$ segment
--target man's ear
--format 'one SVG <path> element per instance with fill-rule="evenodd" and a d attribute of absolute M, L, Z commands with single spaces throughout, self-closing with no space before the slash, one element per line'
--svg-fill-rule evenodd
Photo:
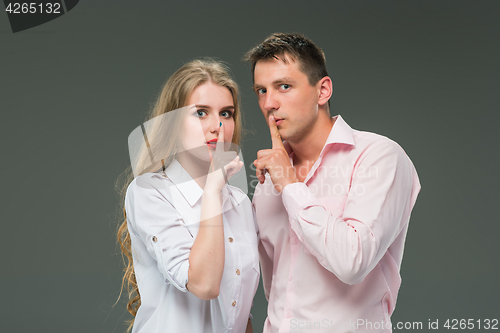
<path fill-rule="evenodd" d="M 319 88 L 318 105 L 323 105 L 327 103 L 331 97 L 333 92 L 333 85 L 331 80 L 330 77 L 326 76 L 324 77 L 318 81 L 317 86 Z"/>

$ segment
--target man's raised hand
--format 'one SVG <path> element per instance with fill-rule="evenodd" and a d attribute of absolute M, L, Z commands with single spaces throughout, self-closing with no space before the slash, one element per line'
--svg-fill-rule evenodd
<path fill-rule="evenodd" d="M 257 159 L 253 162 L 256 167 L 256 175 L 260 183 L 263 184 L 265 180 L 265 172 L 269 173 L 275 189 L 281 193 L 284 187 L 288 184 L 298 182 L 295 172 L 290 162 L 288 154 L 282 142 L 274 117 L 270 116 L 268 120 L 269 122 L 269 126 L 272 142 L 272 149 L 268 149 L 260 150 L 257 155 Z"/>

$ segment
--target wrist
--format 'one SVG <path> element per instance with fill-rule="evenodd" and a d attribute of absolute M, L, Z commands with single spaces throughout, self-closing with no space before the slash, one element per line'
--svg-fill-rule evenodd
<path fill-rule="evenodd" d="M 224 168 L 220 168 L 216 170 L 209 173 L 208 173 L 207 177 L 206 186 L 207 186 L 220 189 L 227 183 L 227 177 Z"/>
<path fill-rule="evenodd" d="M 222 189 L 215 188 L 211 188 L 209 189 L 205 188 L 201 197 L 208 198 L 211 200 L 218 199 L 218 200 L 222 200 Z"/>

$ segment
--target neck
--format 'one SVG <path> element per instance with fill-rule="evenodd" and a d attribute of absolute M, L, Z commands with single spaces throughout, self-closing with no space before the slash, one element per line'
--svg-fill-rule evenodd
<path fill-rule="evenodd" d="M 335 120 L 331 118 L 325 112 L 324 116 L 319 116 L 314 126 L 308 134 L 308 135 L 298 142 L 288 142 L 294 153 L 294 165 L 301 165 L 315 162 L 319 156 L 323 148 L 333 126 Z"/>

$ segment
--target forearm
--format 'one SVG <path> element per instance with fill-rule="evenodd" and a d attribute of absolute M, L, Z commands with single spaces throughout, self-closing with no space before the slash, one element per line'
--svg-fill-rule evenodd
<path fill-rule="evenodd" d="M 283 203 L 290 217 L 291 226 L 300 239 L 324 267 L 332 272 L 342 281 L 349 284 L 355 284 L 361 282 L 379 262 L 394 241 L 405 229 L 420 186 L 413 165 L 404 152 L 396 143 L 382 142 L 357 159 L 358 163 L 348 178 L 349 189 L 341 196 L 328 194 L 328 200 L 320 201 L 304 183 L 289 184 L 283 191 Z M 366 170 L 375 170 L 374 174 L 366 175 Z M 317 180 L 327 182 L 328 178 Z M 359 193 L 356 189 L 363 189 Z"/>
<path fill-rule="evenodd" d="M 191 250 L 189 258 L 189 267 L 187 289 L 196 296 L 202 299 L 212 299 L 217 297 L 219 293 L 220 283 L 223 274 L 225 253 L 222 211 L 222 205 L 221 192 L 217 190 L 213 191 L 207 190 L 203 193 L 199 230 Z"/>
<path fill-rule="evenodd" d="M 369 229 L 361 223 L 352 221 L 345 221 L 340 218 L 335 218 L 321 206 L 307 208 L 307 211 L 301 211 L 292 222 L 292 228 L 298 236 L 300 240 L 315 257 L 321 265 L 334 274 L 343 282 L 349 284 L 355 284 L 361 282 L 376 264 L 379 243 Z"/>
<path fill-rule="evenodd" d="M 302 194 L 287 193 L 287 187 L 282 198 L 286 208 L 291 218 L 291 226 L 301 241 L 317 259 L 319 263 L 345 283 L 354 284 L 361 282 L 368 273 L 373 269 L 402 229 L 406 221 L 402 217 L 402 212 L 409 203 L 388 204 L 394 195 L 390 193 L 385 196 L 385 200 L 380 200 L 383 204 L 374 207 L 375 198 L 367 194 L 361 199 L 348 199 L 344 209 L 325 208 L 313 194 L 303 184 L 295 186 L 297 190 L 301 190 Z"/>
<path fill-rule="evenodd" d="M 327 210 L 320 206 L 313 206 L 301 211 L 292 222 L 292 227 L 301 241 L 316 258 L 321 265 L 334 274 L 342 281 L 347 284 L 356 284 L 362 281 L 378 262 L 381 251 L 380 242 L 377 238 L 366 225 L 359 221 L 346 221 L 339 217 L 332 216 Z"/>

